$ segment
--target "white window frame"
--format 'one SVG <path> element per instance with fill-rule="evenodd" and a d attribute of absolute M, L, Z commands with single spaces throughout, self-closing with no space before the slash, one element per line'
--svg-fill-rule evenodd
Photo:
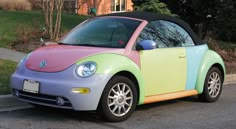
<path fill-rule="evenodd" d="M 120 0 L 120 5 L 119 3 L 120 7 L 119 5 L 120 10 L 122 11 L 116 11 L 116 7 L 115 5 L 114 8 L 111 6 L 111 13 L 117 13 L 122 12 L 126 12 L 127 8 L 127 0 L 123 1 L 125 2 L 125 9 L 123 10 L 120 9 L 122 9 L 122 5 L 121 4 L 122 0 Z M 111 3 L 115 3 L 116 0 L 111 0 Z M 113 11 L 114 9 L 115 11 Z"/>

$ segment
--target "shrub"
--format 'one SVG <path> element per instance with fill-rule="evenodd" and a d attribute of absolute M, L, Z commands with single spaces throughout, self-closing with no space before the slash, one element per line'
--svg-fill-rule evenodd
<path fill-rule="evenodd" d="M 233 47 L 225 48 L 224 45 L 225 44 L 227 43 L 220 41 L 209 38 L 208 40 L 208 44 L 209 48 L 217 52 L 222 57 L 225 62 L 235 62 L 236 64 L 235 59 L 236 61 L 236 49 Z"/>
<path fill-rule="evenodd" d="M 234 46 L 228 47 L 230 46 L 229 43 L 217 40 L 215 40 L 211 38 L 209 38 L 208 41 L 209 48 L 215 51 L 223 58 L 225 66 L 226 66 L 226 70 L 227 74 L 229 74 L 236 73 L 236 48 Z"/>
<path fill-rule="evenodd" d="M 146 12 L 151 12 L 163 14 L 174 16 L 178 16 L 176 15 L 171 13 L 171 12 L 168 8 L 166 4 L 162 2 L 159 1 L 161 0 L 151 0 L 147 1 L 143 3 L 142 4 L 142 1 L 140 5 L 135 5 L 134 3 L 134 7 L 133 5 L 135 11 Z"/>
<path fill-rule="evenodd" d="M 11 11 L 18 10 L 31 10 L 32 8 L 32 4 L 27 0 L 0 0 L 0 9 Z"/>
<path fill-rule="evenodd" d="M 26 24 L 28 25 L 22 24 L 24 25 L 18 25 L 18 26 L 15 31 L 16 31 L 16 38 L 11 44 L 11 49 L 18 51 L 19 51 L 23 52 L 28 53 L 34 50 L 43 45 L 40 41 L 40 38 L 43 38 L 46 42 L 47 40 L 47 35 L 44 31 L 40 30 L 40 22 L 39 22 L 34 19 L 33 18 L 32 24 Z"/>

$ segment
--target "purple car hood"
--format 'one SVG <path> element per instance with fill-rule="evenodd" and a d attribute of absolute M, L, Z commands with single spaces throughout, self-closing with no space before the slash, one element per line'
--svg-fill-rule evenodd
<path fill-rule="evenodd" d="M 60 45 L 50 45 L 38 49 L 31 53 L 27 60 L 25 64 L 27 68 L 34 71 L 45 72 L 59 72 L 64 70 L 83 58 L 96 54 L 103 53 L 115 53 L 124 54 L 124 49 L 110 48 L 89 47 L 78 46 Z"/>

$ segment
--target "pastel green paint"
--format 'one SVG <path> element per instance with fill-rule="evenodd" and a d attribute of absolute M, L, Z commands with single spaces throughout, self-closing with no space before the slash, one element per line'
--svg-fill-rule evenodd
<path fill-rule="evenodd" d="M 97 63 L 97 69 L 96 74 L 110 74 L 114 75 L 119 72 L 123 71 L 127 71 L 133 74 L 136 78 L 139 84 L 139 92 L 140 90 L 139 97 L 139 104 L 143 104 L 144 100 L 144 84 L 142 75 L 140 69 L 137 64 L 136 64 L 130 59 L 125 56 L 118 54 L 96 54 L 83 59 L 77 62 L 78 65 L 84 62 L 91 61 L 93 61 Z"/>
<path fill-rule="evenodd" d="M 224 77 L 225 75 L 225 68 L 224 63 L 222 59 L 216 52 L 209 50 L 205 53 L 205 54 L 201 62 L 200 68 L 198 74 L 196 85 L 196 89 L 200 95 L 203 91 L 204 84 L 207 73 L 211 67 L 215 64 L 217 64 L 221 65 L 224 71 Z"/>
<path fill-rule="evenodd" d="M 186 49 L 184 48 L 178 47 L 180 48 L 159 48 L 151 50 L 140 51 L 141 70 L 144 78 L 145 86 L 145 96 L 149 96 L 168 93 L 180 91 L 183 91 L 185 88 L 187 75 L 187 71 L 186 53 Z"/>

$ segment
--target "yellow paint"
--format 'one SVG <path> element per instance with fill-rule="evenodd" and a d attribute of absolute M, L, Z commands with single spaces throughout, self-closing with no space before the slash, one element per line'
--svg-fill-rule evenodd
<path fill-rule="evenodd" d="M 195 90 L 189 90 L 187 91 L 183 91 L 171 93 L 158 95 L 150 96 L 145 97 L 144 100 L 144 104 L 150 103 L 163 101 L 168 100 L 170 100 L 178 98 L 186 97 L 196 95 L 199 93 Z"/>
<path fill-rule="evenodd" d="M 74 88 L 71 90 L 72 93 L 79 94 L 77 93 L 82 94 L 89 94 L 90 93 L 90 89 L 88 88 Z"/>
<path fill-rule="evenodd" d="M 186 52 L 185 48 L 163 48 L 161 49 L 157 49 L 140 51 L 141 69 L 142 74 L 144 78 L 145 86 L 145 96 L 148 96 L 160 94 L 164 94 L 174 92 L 182 91 L 185 89 L 187 72 Z"/>

